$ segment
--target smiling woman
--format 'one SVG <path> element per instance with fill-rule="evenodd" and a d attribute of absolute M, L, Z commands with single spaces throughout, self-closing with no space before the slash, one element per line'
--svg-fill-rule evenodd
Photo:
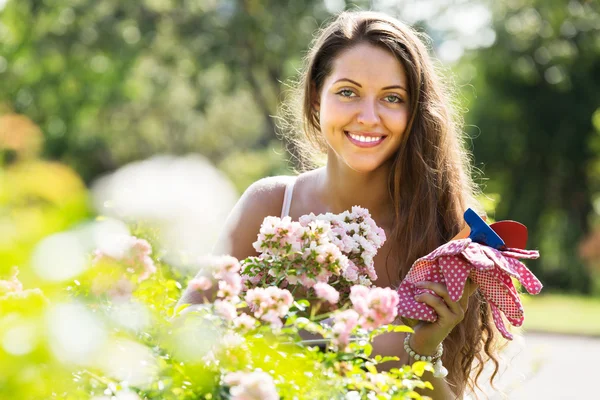
<path fill-rule="evenodd" d="M 377 286 L 396 288 L 415 261 L 451 239 L 464 227 L 463 213 L 469 206 L 479 210 L 475 200 L 476 189 L 470 177 L 467 154 L 463 147 L 460 124 L 447 95 L 449 91 L 435 71 L 433 63 L 419 34 L 407 25 L 386 15 L 372 12 L 344 12 L 321 31 L 309 51 L 298 89 L 298 103 L 290 108 L 297 116 L 298 127 L 292 134 L 306 165 L 310 165 L 316 156 L 324 155 L 327 161 L 324 167 L 309 169 L 296 177 L 273 177 L 263 179 L 251 185 L 231 212 L 215 252 L 242 259 L 256 254 L 253 244 L 264 218 L 268 216 L 289 216 L 295 220 L 306 214 L 341 213 L 357 205 L 367 208 L 388 239 L 374 258 Z M 479 373 L 489 359 L 497 366 L 493 348 L 494 339 L 489 306 L 474 287 L 458 301 L 451 301 L 445 284 L 430 283 L 427 287 L 432 292 L 414 299 L 432 307 L 440 317 L 435 323 L 419 322 L 405 344 L 412 352 L 405 351 L 404 333 L 393 333 L 379 336 L 373 343 L 375 353 L 398 356 L 403 364 L 412 361 L 408 353 L 428 357 L 438 357 L 441 343 L 445 346 L 442 359 L 449 372 L 447 378 L 428 377 L 436 389 L 425 394 L 441 399 L 460 397 L 474 384 L 473 372 Z M 179 303 L 200 303 L 204 297 L 196 291 L 188 289 Z"/>
<path fill-rule="evenodd" d="M 404 68 L 390 52 L 367 43 L 362 43 L 347 49 L 337 56 L 333 62 L 333 72 L 324 80 L 322 89 L 313 106 L 319 114 L 319 122 L 323 136 L 328 144 L 328 163 L 344 163 L 349 168 L 358 172 L 369 172 L 383 166 L 399 148 L 409 117 L 406 86 L 406 75 Z"/>

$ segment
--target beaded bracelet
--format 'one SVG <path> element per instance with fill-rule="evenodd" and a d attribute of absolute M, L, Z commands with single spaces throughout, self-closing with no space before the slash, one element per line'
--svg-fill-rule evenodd
<path fill-rule="evenodd" d="M 404 348 L 408 355 L 412 358 L 417 361 L 424 361 L 428 362 L 433 363 L 434 369 L 433 373 L 434 377 L 439 378 L 445 378 L 448 374 L 448 370 L 444 367 L 442 363 L 441 358 L 443 354 L 443 345 L 441 342 L 438 346 L 434 355 L 427 356 L 419 355 L 410 347 L 409 343 L 411 335 L 410 333 L 406 335 L 404 342 Z"/>

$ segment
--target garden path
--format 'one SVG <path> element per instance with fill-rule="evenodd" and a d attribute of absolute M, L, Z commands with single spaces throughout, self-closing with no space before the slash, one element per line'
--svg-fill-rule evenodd
<path fill-rule="evenodd" d="M 597 384 L 598 374 L 598 360 L 600 360 L 600 338 L 539 333 L 526 333 L 509 344 L 503 354 L 504 367 L 496 385 L 499 390 L 495 391 L 488 386 L 485 390 L 485 394 L 479 398 L 494 400 L 505 399 L 515 400 L 530 399 L 560 400 L 585 398 L 590 399 L 600 399 L 600 394 L 589 391 Z"/>

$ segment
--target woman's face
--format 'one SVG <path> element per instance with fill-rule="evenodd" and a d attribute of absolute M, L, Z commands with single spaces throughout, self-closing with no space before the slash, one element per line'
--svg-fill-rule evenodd
<path fill-rule="evenodd" d="M 389 161 L 398 149 L 409 118 L 409 103 L 406 73 L 403 67 L 390 52 L 366 43 L 354 46 L 344 51 L 334 60 L 332 72 L 325 80 L 316 106 L 319 112 L 321 131 L 329 146 L 329 163 L 334 156 L 339 162 L 358 172 L 372 172 Z"/>

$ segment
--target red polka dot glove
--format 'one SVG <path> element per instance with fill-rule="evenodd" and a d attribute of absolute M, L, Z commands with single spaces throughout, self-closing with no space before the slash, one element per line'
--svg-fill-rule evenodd
<path fill-rule="evenodd" d="M 511 277 L 516 278 L 530 294 L 539 294 L 543 285 L 519 259 L 534 259 L 539 257 L 538 251 L 513 248 L 499 250 L 474 242 L 469 238 L 451 241 L 439 247 L 429 254 L 417 260 L 413 265 L 398 289 L 400 300 L 398 308 L 399 314 L 403 317 L 433 322 L 437 319 L 437 315 L 431 307 L 414 299 L 415 295 L 427 292 L 434 294 L 431 290 L 416 288 L 415 283 L 422 281 L 445 283 L 452 301 L 458 301 L 462 296 L 468 277 L 479 286 L 480 293 L 485 297 L 490 306 L 496 327 L 505 338 L 510 340 L 514 337 L 506 329 L 500 311 L 504 314 L 507 320 L 514 326 L 521 326 L 524 320 L 524 311 Z"/>

